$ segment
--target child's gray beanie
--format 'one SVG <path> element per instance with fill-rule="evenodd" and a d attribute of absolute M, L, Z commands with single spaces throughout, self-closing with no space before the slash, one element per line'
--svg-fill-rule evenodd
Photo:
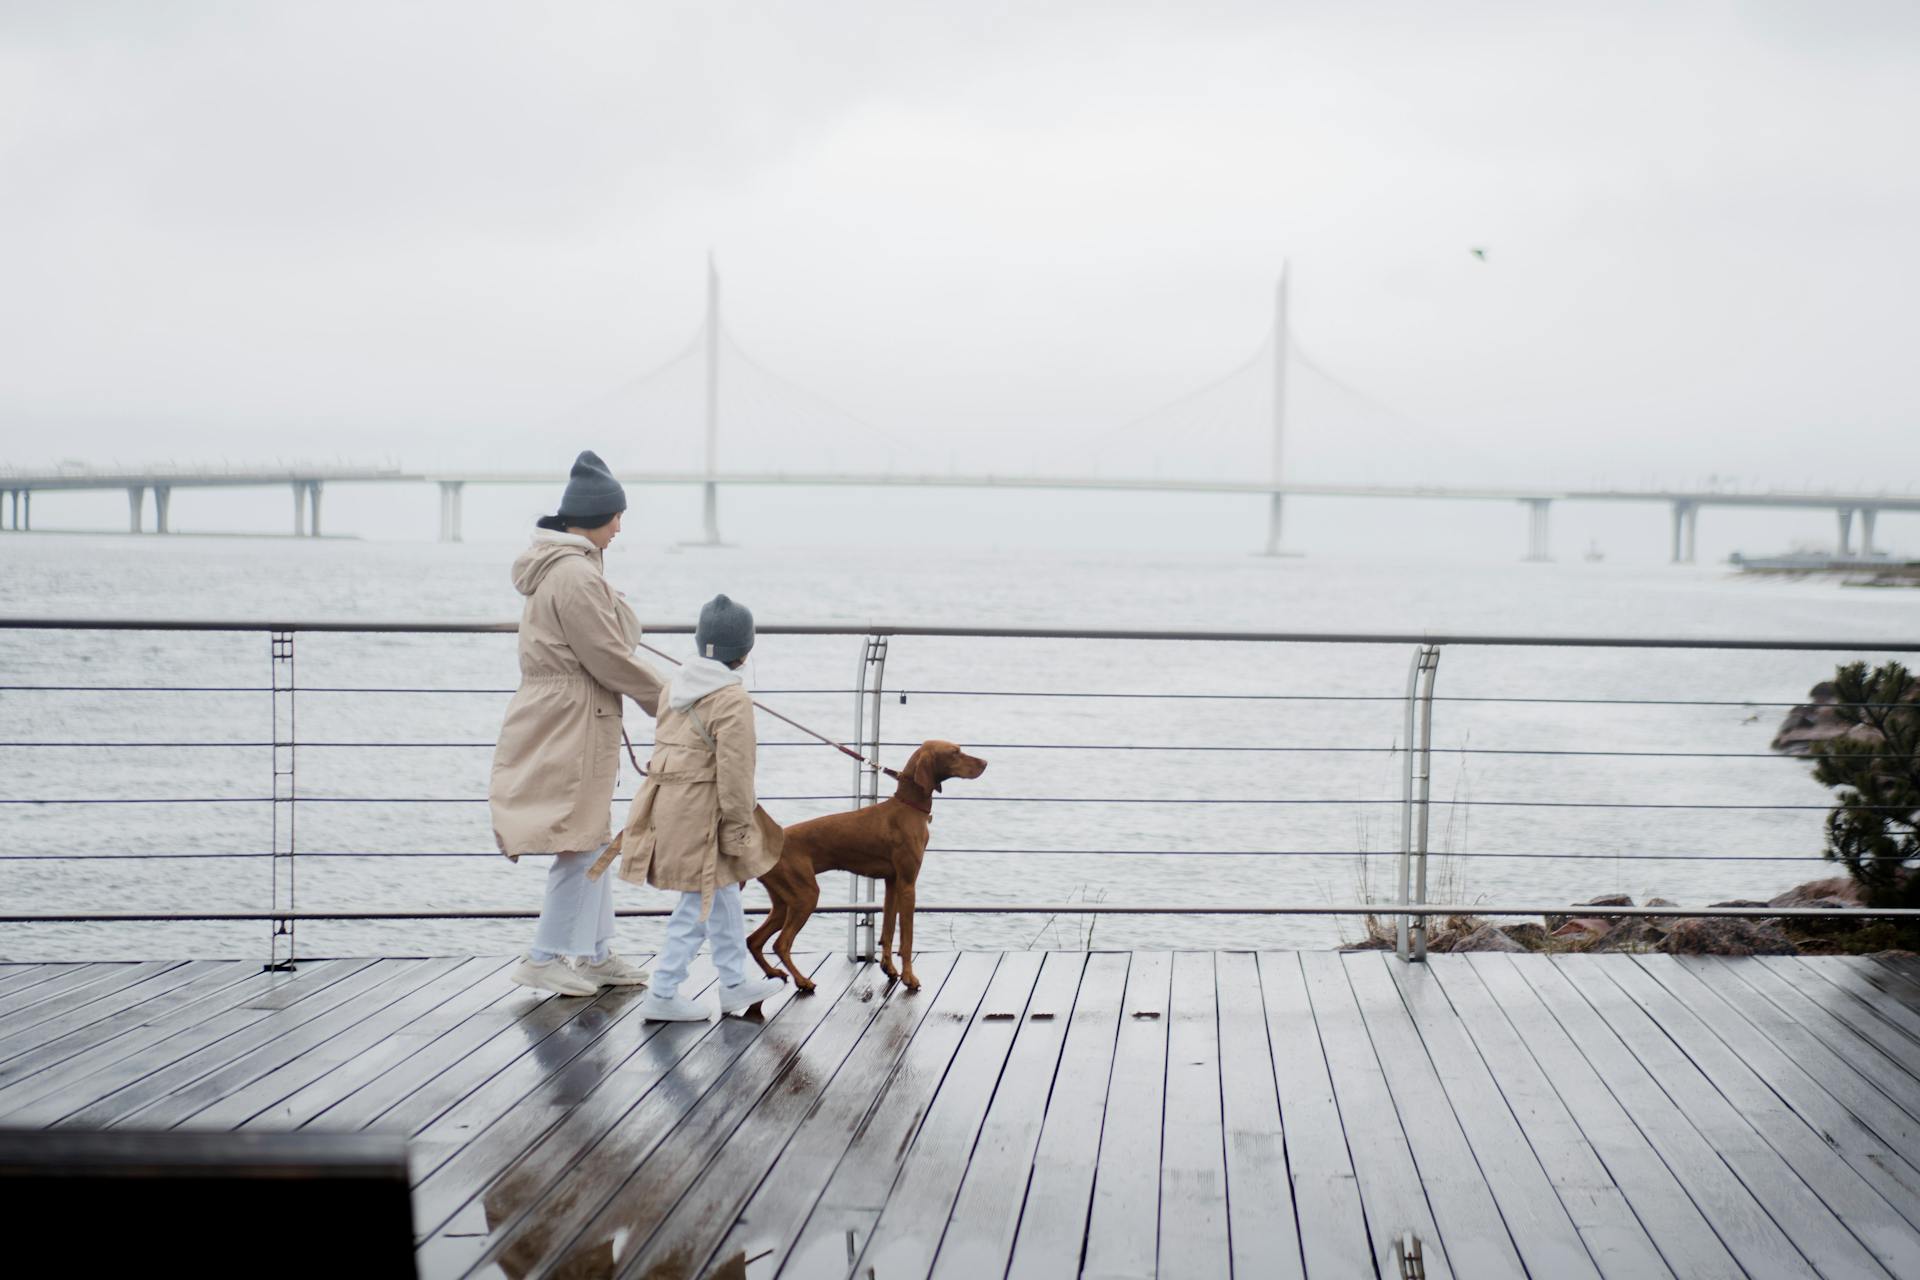
<path fill-rule="evenodd" d="M 704 605 L 700 612 L 695 635 L 697 651 L 701 656 L 725 663 L 744 658 L 755 645 L 754 617 L 748 608 L 731 600 L 722 593 Z"/>

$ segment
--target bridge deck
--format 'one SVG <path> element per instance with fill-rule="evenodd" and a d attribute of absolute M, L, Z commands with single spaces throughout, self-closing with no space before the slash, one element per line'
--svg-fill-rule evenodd
<path fill-rule="evenodd" d="M 836 955 L 810 958 L 817 996 L 768 1002 L 762 1020 L 650 1026 L 627 991 L 588 1001 L 540 997 L 507 985 L 503 958 L 331 960 L 272 976 L 245 962 L 0 966 L 0 1125 L 362 1129 L 410 1134 L 421 1274 L 723 1276 L 1189 1276 L 1395 1275 L 1390 1240 L 1406 1228 L 1424 1240 L 1428 1276 L 1920 1275 L 1920 965 L 1909 959 L 1435 956 L 1424 970 L 1376 953 L 1143 953 L 929 953 L 912 997 Z"/>

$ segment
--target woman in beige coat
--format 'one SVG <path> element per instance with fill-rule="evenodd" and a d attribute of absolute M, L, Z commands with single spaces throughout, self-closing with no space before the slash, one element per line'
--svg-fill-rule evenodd
<path fill-rule="evenodd" d="M 641 634 L 637 617 L 603 575 L 602 553 L 620 530 L 626 494 L 596 454 L 580 453 L 557 515 L 539 520 L 532 545 L 513 564 L 513 586 L 526 598 L 518 638 L 521 681 L 506 713 L 492 765 L 490 804 L 496 842 L 510 860 L 529 853 L 553 856 L 533 946 L 509 977 L 521 985 L 568 995 L 592 995 L 606 985 L 642 985 L 648 975 L 609 950 L 614 926 L 610 882 L 593 883 L 586 873 L 610 840 L 610 810 L 618 769 L 624 694 L 655 715 L 663 687 L 659 676 L 632 656 Z"/>
<path fill-rule="evenodd" d="M 755 642 L 752 613 L 723 594 L 702 607 L 695 634 L 696 655 L 679 668 L 658 711 L 654 750 L 644 785 L 616 842 L 601 855 L 589 875 L 598 876 L 621 854 L 621 878 L 680 893 L 641 1013 L 649 1021 L 704 1021 L 708 1010 L 678 993 L 702 941 L 710 941 L 720 981 L 718 997 L 722 1014 L 741 1012 L 781 990 L 781 982 L 749 971 L 741 884 L 767 872 L 778 860 L 785 834 L 755 802 L 756 732 L 753 703 L 737 671 Z"/>

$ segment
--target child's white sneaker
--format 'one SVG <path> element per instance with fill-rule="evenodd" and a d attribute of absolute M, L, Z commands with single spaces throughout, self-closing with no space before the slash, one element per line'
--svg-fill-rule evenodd
<path fill-rule="evenodd" d="M 563 961 L 557 958 L 539 962 L 526 955 L 508 975 L 511 982 L 529 988 L 570 996 L 595 996 L 600 989 L 598 985 L 579 976 Z"/>
<path fill-rule="evenodd" d="M 645 1021 L 688 1022 L 706 1022 L 710 1016 L 707 1009 L 691 1000 L 680 996 L 663 996 L 650 991 L 641 1004 L 639 1012 Z"/>
<path fill-rule="evenodd" d="M 748 980 L 736 986 L 721 986 L 719 996 L 720 1006 L 723 1016 L 742 1012 L 783 991 L 786 985 L 779 980 L 765 976 Z"/>
<path fill-rule="evenodd" d="M 577 965 L 574 971 L 578 976 L 598 987 L 621 986 L 641 986 L 647 983 L 650 974 L 646 969 L 629 963 L 610 950 L 604 960 L 597 962 L 585 962 Z"/>

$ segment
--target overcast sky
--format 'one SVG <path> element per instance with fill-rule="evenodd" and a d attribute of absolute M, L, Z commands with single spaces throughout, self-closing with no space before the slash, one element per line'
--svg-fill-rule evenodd
<path fill-rule="evenodd" d="M 1265 456 L 1261 370 L 1131 433 L 1111 430 L 1249 360 L 1267 336 L 1279 266 L 1289 260 L 1297 348 L 1363 399 L 1299 368 L 1288 458 L 1302 478 L 1696 479 L 1713 472 L 1768 484 L 1909 484 L 1920 456 L 1915 300 L 1920 294 L 1920 8 L 1902 0 L 1732 3 L 1051 3 L 1008 7 L 894 0 L 777 4 L 0 2 L 0 460 L 335 457 L 558 464 L 589 443 L 628 468 L 697 456 L 697 366 L 622 398 L 621 383 L 682 351 L 701 325 L 708 248 L 721 263 L 730 331 L 756 362 L 880 428 L 893 465 L 1065 467 L 1093 452 L 1103 470 L 1255 464 Z M 806 431 L 780 431 L 783 392 L 764 380 L 741 400 L 723 460 L 805 456 Z M 797 413 L 842 464 L 853 441 L 817 406 Z"/>

